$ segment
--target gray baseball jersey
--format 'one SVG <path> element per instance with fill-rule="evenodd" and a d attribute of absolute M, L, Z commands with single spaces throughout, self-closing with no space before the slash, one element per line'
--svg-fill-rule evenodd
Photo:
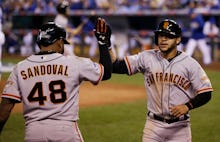
<path fill-rule="evenodd" d="M 26 124 L 28 124 L 34 121 L 42 120 L 47 118 L 50 119 L 73 121 L 78 120 L 78 112 L 79 92 L 79 88 L 82 81 L 89 81 L 94 84 L 98 84 L 100 80 L 102 80 L 104 68 L 101 64 L 96 63 L 89 59 L 75 56 L 64 56 L 58 53 L 52 53 L 54 54 L 40 55 L 33 55 L 29 57 L 25 60 L 18 63 L 11 73 L 5 87 L 3 91 L 2 97 L 14 99 L 19 102 L 23 101 L 23 111 Z"/>
<path fill-rule="evenodd" d="M 135 55 L 125 57 L 125 61 L 130 75 L 140 72 L 144 74 L 144 81 L 147 94 L 148 104 L 148 110 L 156 114 L 164 116 L 170 116 L 171 114 L 169 108 L 177 105 L 184 104 L 201 92 L 213 91 L 210 81 L 208 77 L 202 68 L 197 61 L 192 58 L 184 53 L 184 52 L 175 58 L 170 62 L 162 57 L 160 50 L 148 50 Z"/>

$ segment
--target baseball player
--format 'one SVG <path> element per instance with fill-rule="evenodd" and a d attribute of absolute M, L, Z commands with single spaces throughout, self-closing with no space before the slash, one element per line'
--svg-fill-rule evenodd
<path fill-rule="evenodd" d="M 77 40 L 76 35 L 78 35 L 82 30 L 84 25 L 87 23 L 88 19 L 84 18 L 81 24 L 79 25 L 75 28 L 73 28 L 73 26 L 70 22 L 68 18 L 69 16 L 69 2 L 65 0 L 64 0 L 56 6 L 57 14 L 54 20 L 55 23 L 60 25 L 61 26 L 66 29 L 68 38 L 68 41 L 72 44 L 65 44 L 64 49 L 64 55 L 74 55 L 74 44 Z"/>
<path fill-rule="evenodd" d="M 211 93 L 213 90 L 209 79 L 205 72 L 196 60 L 185 53 L 177 50 L 177 46 L 181 41 L 181 35 L 182 31 L 179 25 L 175 21 L 168 19 L 164 19 L 159 25 L 155 32 L 155 43 L 158 47 L 158 49 L 146 50 L 134 55 L 127 56 L 120 60 L 116 58 L 113 54 L 111 54 L 113 63 L 113 73 L 133 75 L 137 73 L 142 73 L 144 76 L 144 83 L 146 90 L 148 102 L 147 108 L 148 110 L 146 123 L 143 132 L 142 142 L 191 142 L 190 116 L 188 111 L 206 104 L 211 98 Z"/>
<path fill-rule="evenodd" d="M 203 32 L 204 24 L 204 20 L 201 14 L 197 13 L 195 12 L 197 11 L 191 11 L 190 14 L 190 18 L 191 22 L 190 24 L 191 36 L 186 45 L 186 53 L 191 56 L 192 56 L 196 48 L 197 47 L 198 47 L 202 54 L 203 58 L 203 63 L 206 65 L 210 64 L 212 62 L 211 57 L 211 51 L 207 43 L 206 38 L 206 37 Z"/>
<path fill-rule="evenodd" d="M 212 56 L 214 60 L 218 60 L 218 51 L 217 53 L 218 47 L 218 43 L 219 27 L 218 28 L 217 24 L 216 20 L 214 16 L 210 16 L 208 20 L 206 21 L 204 25 L 203 32 L 205 35 L 209 40 L 208 44 L 209 48 L 210 50 L 211 48 L 211 58 Z"/>
<path fill-rule="evenodd" d="M 62 54 L 64 49 L 64 44 L 68 44 L 68 42 L 65 38 L 66 34 L 65 30 L 52 22 L 44 24 L 41 28 L 37 38 L 37 43 L 40 47 L 40 51 L 37 55 L 32 55 L 26 59 L 18 63 L 11 73 L 3 90 L 2 99 L 0 106 L 0 133 L 2 129 L 8 118 L 12 109 L 16 103 L 23 102 L 23 114 L 25 121 L 25 142 L 84 142 L 77 124 L 79 106 L 79 90 L 80 84 L 84 81 L 89 81 L 95 85 L 99 83 L 102 80 L 106 80 L 110 78 L 112 65 L 108 47 L 110 47 L 110 41 L 106 40 L 105 36 L 110 37 L 111 33 L 108 28 L 103 19 L 99 18 L 95 30 L 95 34 L 99 42 L 100 50 L 100 63 L 93 62 L 91 59 L 74 56 L 65 56 Z M 107 33 L 104 36 L 103 33 Z"/>

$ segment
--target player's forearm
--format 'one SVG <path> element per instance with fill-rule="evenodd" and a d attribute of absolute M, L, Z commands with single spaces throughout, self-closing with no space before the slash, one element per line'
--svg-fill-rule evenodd
<path fill-rule="evenodd" d="M 10 115 L 12 108 L 13 110 L 14 104 L 10 99 L 4 98 L 3 98 L 0 105 L 0 135 L 1 133 L 3 128 Z"/>
<path fill-rule="evenodd" d="M 189 110 L 200 107 L 201 106 L 207 103 L 211 98 L 211 92 L 203 92 L 205 93 L 198 94 L 196 97 L 185 104 L 189 109 Z"/>
<path fill-rule="evenodd" d="M 78 34 L 82 31 L 84 24 L 85 23 L 81 23 L 78 27 L 77 25 L 77 28 L 73 30 L 73 31 L 75 35 Z"/>
<path fill-rule="evenodd" d="M 72 35 L 70 36 L 75 36 L 81 32 L 83 27 L 83 25 L 79 25 L 78 27 L 74 29 L 70 28 L 66 28 L 66 31 Z"/>
<path fill-rule="evenodd" d="M 3 128 L 6 122 L 7 121 L 0 121 L 0 135 L 1 135 Z"/>
<path fill-rule="evenodd" d="M 112 68 L 112 62 L 109 51 L 108 47 L 104 47 L 100 45 L 99 44 L 99 48 L 100 56 L 99 63 L 101 63 L 104 67 L 104 74 L 102 80 L 106 80 L 111 78 Z"/>

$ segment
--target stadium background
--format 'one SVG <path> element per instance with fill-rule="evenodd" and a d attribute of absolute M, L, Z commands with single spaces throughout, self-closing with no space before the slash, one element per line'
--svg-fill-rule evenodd
<path fill-rule="evenodd" d="M 97 86 L 93 86 L 87 83 L 83 84 L 80 90 L 80 117 L 79 126 L 82 131 L 85 141 L 100 142 L 108 142 L 112 141 L 119 142 L 133 142 L 140 141 L 145 121 L 146 109 L 146 99 L 142 76 L 139 74 L 129 78 L 125 75 L 113 75 L 112 79 L 104 82 Z M 93 23 L 98 16 L 104 17 L 110 24 L 114 32 L 127 37 L 128 42 L 133 35 L 139 35 L 143 33 L 145 38 L 145 36 L 153 40 L 153 31 L 161 19 L 168 18 L 183 22 L 188 30 L 189 17 L 189 11 L 188 7 L 183 9 L 171 9 L 167 10 L 155 9 L 149 9 L 133 12 L 135 11 L 120 11 L 118 12 L 102 10 L 77 10 L 71 11 L 70 19 L 76 27 L 81 21 L 81 18 L 85 16 L 90 18 Z M 214 90 L 213 97 L 210 103 L 203 107 L 191 112 L 193 142 L 206 142 L 210 141 L 214 142 L 218 142 L 220 138 L 218 133 L 220 129 L 219 121 L 220 117 L 219 112 L 219 104 L 220 97 L 218 96 L 220 75 L 219 54 L 219 46 L 213 50 L 213 60 L 212 65 L 204 66 L 213 84 Z M 18 38 L 18 49 L 24 35 L 27 31 L 31 31 L 35 37 L 36 35 L 36 29 L 45 22 L 53 20 L 56 14 L 38 13 L 27 12 L 23 13 L 15 13 L 10 17 L 13 25 L 11 30 Z M 5 142 L 23 142 L 24 128 L 23 119 L 21 113 L 22 108 L 21 105 L 17 105 L 6 125 L 0 141 Z M 8 53 L 4 47 L 3 50 L 3 66 L 13 67 L 14 64 L 26 57 L 24 56 L 20 56 L 19 49 L 13 54 Z M 75 51 L 76 55 L 88 57 L 88 47 L 82 42 L 76 46 Z M 220 19 L 220 11 L 217 9 L 203 12 L 205 19 L 211 15 L 215 16 L 219 27 Z M 2 89 L 9 74 L 3 71 L 0 88 L 1 93 Z M 202 57 L 200 51 L 196 50 L 194 56 L 200 63 Z M 132 54 L 139 52 L 141 49 L 137 47 L 129 49 L 129 53 Z M 187 38 L 189 35 L 190 31 L 189 30 L 185 33 Z M 150 48 L 154 47 L 153 42 L 151 42 Z M 93 60 L 97 60 L 98 57 L 94 57 Z M 119 38 L 118 40 L 123 40 Z"/>

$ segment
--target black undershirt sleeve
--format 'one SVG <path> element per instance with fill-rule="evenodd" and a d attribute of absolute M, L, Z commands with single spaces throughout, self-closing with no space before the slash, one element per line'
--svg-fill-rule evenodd
<path fill-rule="evenodd" d="M 104 67 L 104 74 L 102 80 L 107 80 L 111 78 L 112 68 L 112 63 L 108 47 L 104 47 L 101 45 L 99 45 L 99 50 L 100 54 L 99 63 L 101 63 Z"/>
<path fill-rule="evenodd" d="M 129 74 L 128 71 L 126 64 L 124 60 L 119 60 L 117 59 L 113 64 L 113 72 L 112 70 L 113 73 L 124 74 Z"/>
<path fill-rule="evenodd" d="M 197 95 L 196 97 L 185 104 L 189 109 L 189 110 L 200 107 L 201 106 L 207 103 L 211 98 L 211 91 L 209 92 L 205 92 Z"/>

